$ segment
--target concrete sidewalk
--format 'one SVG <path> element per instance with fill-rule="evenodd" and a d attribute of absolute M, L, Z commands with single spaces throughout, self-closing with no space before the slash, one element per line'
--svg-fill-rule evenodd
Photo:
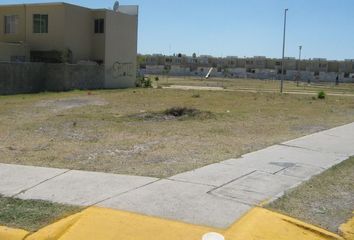
<path fill-rule="evenodd" d="M 247 154 L 238 159 L 232 159 L 181 174 L 165 179 L 109 174 L 60 169 L 56 169 L 0 164 L 0 194 L 17 197 L 24 199 L 38 199 L 56 202 L 86 206 L 94 205 L 133 212 L 201 225 L 220 228 L 228 227 L 253 207 L 265 201 L 279 197 L 287 190 L 354 155 L 354 123 L 314 134 L 277 145 L 255 152 Z"/>

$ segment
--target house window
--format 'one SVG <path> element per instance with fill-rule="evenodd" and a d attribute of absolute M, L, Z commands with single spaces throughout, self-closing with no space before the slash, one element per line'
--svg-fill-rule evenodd
<path fill-rule="evenodd" d="M 11 56 L 11 62 L 25 62 L 26 57 L 24 56 Z"/>
<path fill-rule="evenodd" d="M 38 14 L 34 14 L 33 17 L 33 33 L 48 33 L 48 15 Z"/>
<path fill-rule="evenodd" d="M 19 16 L 15 15 L 4 16 L 4 33 L 7 34 L 15 34 L 17 31 L 18 21 L 18 17 Z"/>
<path fill-rule="evenodd" d="M 94 32 L 97 33 L 104 33 L 104 19 L 95 19 L 94 24 Z"/>
<path fill-rule="evenodd" d="M 277 74 L 282 74 L 282 70 L 280 69 L 278 69 L 277 72 Z M 283 75 L 286 75 L 287 72 L 284 68 L 283 73 Z"/>

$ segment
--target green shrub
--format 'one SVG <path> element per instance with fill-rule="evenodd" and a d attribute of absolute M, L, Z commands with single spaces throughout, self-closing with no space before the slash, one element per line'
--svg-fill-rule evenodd
<path fill-rule="evenodd" d="M 144 78 L 144 83 L 143 87 L 148 88 L 152 87 L 152 82 L 150 78 L 148 77 L 146 78 Z"/>
<path fill-rule="evenodd" d="M 157 75 L 155 78 L 155 81 L 159 81 L 159 77 Z"/>
<path fill-rule="evenodd" d="M 150 78 L 148 77 L 139 77 L 138 79 L 137 77 L 136 83 L 136 87 L 148 88 L 152 87 L 152 82 Z"/>
<path fill-rule="evenodd" d="M 320 99 L 325 99 L 326 97 L 326 95 L 324 91 L 320 91 L 317 96 L 319 100 Z"/>

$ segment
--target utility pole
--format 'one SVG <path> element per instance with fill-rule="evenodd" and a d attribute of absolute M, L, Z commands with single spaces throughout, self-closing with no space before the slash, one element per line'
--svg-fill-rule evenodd
<path fill-rule="evenodd" d="M 302 47 L 300 44 L 299 49 L 299 53 L 298 68 L 298 73 L 297 82 L 297 86 L 299 86 L 299 82 L 301 79 L 301 75 L 300 70 L 301 72 L 300 67 L 301 59 Z"/>
<path fill-rule="evenodd" d="M 281 83 L 280 92 L 283 93 L 284 85 L 284 66 L 285 50 L 286 34 L 286 29 L 287 15 L 288 9 L 285 9 L 284 12 L 284 26 L 283 39 L 283 43 L 282 60 L 282 64 L 281 79 Z"/>

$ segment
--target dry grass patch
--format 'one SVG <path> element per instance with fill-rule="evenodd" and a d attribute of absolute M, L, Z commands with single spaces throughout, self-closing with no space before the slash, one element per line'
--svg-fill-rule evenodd
<path fill-rule="evenodd" d="M 0 225 L 15 228 L 23 229 L 29 231 L 35 231 L 39 229 L 57 221 L 80 211 L 82 208 L 73 206 L 53 203 L 45 201 L 35 200 L 24 200 L 13 198 L 4 197 L 0 195 Z"/>
<path fill-rule="evenodd" d="M 351 218 L 354 207 L 354 157 L 334 167 L 319 175 L 314 177 L 309 181 L 286 193 L 283 197 L 267 206 L 269 208 L 308 222 L 318 225 L 333 232 L 337 232 L 339 226 Z"/>
<path fill-rule="evenodd" d="M 90 96 L 85 91 L 9 96 L 0 96 L 0 162 L 84 170 L 159 177 L 166 177 L 227 159 L 237 157 L 245 153 L 261 149 L 270 145 L 354 121 L 354 99 L 349 97 L 334 97 L 330 96 L 323 100 L 314 99 L 306 95 L 283 95 L 272 93 L 258 93 L 207 91 L 190 91 L 159 89 L 126 89 L 128 90 L 92 91 Z M 176 106 L 187 107 L 179 109 L 175 109 Z M 191 96 L 198 94 L 198 99 Z"/>

